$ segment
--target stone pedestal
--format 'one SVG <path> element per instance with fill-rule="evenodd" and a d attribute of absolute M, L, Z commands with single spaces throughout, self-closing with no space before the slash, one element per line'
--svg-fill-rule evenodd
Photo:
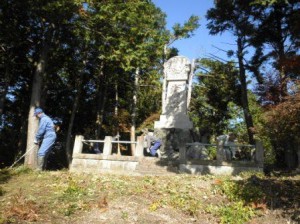
<path fill-rule="evenodd" d="M 162 128 L 160 129 L 155 129 L 154 132 L 155 136 L 159 137 L 162 141 L 162 145 L 161 145 L 160 149 L 162 153 L 162 157 L 165 158 L 171 159 L 178 158 L 183 161 L 185 161 L 186 143 L 191 142 L 192 142 L 192 137 L 189 130 L 185 129 L 166 128 Z"/>

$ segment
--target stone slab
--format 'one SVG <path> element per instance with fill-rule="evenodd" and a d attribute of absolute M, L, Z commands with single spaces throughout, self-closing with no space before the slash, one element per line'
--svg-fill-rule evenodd
<path fill-rule="evenodd" d="M 171 115 L 160 115 L 160 119 L 159 121 L 155 121 L 154 126 L 155 129 L 170 128 L 175 128 L 179 129 L 188 130 L 193 128 L 193 125 L 188 116 L 184 114 L 180 114 L 175 116 Z"/>
<path fill-rule="evenodd" d="M 203 175 L 209 174 L 216 175 L 237 175 L 242 172 L 249 171 L 263 172 L 263 168 L 259 167 L 238 166 L 222 166 L 202 165 L 182 164 L 181 165 L 180 163 L 179 168 L 180 173 L 196 174 Z"/>

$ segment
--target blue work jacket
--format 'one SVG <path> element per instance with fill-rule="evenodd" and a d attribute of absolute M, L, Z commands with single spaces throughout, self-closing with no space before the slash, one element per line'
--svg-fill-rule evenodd
<path fill-rule="evenodd" d="M 35 135 L 37 141 L 41 141 L 45 136 L 46 138 L 48 134 L 53 134 L 53 131 L 55 134 L 55 130 L 53 121 L 47 115 L 43 114 L 40 118 L 38 132 L 37 130 L 36 137 Z"/>

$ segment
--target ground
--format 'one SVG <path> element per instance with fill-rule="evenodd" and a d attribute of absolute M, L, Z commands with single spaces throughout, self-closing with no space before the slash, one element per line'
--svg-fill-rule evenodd
<path fill-rule="evenodd" d="M 178 175 L 168 176 L 137 176 L 74 174 L 66 171 L 37 172 L 22 168 L 12 170 L 1 170 L 0 177 L 0 223 L 60 223 L 64 224 L 101 223 L 180 223 L 184 224 L 189 223 L 260 223 L 264 224 L 300 223 L 300 175 L 289 175 L 268 177 L 257 175 L 238 176 L 234 177 Z"/>

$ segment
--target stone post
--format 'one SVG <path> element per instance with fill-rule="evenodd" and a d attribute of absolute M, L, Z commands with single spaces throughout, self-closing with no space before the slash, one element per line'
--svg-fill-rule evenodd
<path fill-rule="evenodd" d="M 181 164 L 185 164 L 186 162 L 186 151 L 187 151 L 185 147 L 181 145 L 179 148 L 179 159 Z"/>
<path fill-rule="evenodd" d="M 224 160 L 224 146 L 223 141 L 219 141 L 217 145 L 217 149 L 216 158 L 218 164 L 221 164 Z"/>
<path fill-rule="evenodd" d="M 84 137 L 81 135 L 76 135 L 75 140 L 74 146 L 73 149 L 73 158 L 75 154 L 80 154 L 82 153 L 83 143 Z"/>
<path fill-rule="evenodd" d="M 262 143 L 258 141 L 256 141 L 255 144 L 255 149 L 256 147 L 255 154 L 255 162 L 261 167 L 263 167 L 264 157 L 264 151 Z"/>
<path fill-rule="evenodd" d="M 138 136 L 137 139 L 137 144 L 135 148 L 135 154 L 134 156 L 140 157 L 144 157 L 144 136 Z"/>
<path fill-rule="evenodd" d="M 112 153 L 112 143 L 113 137 L 111 136 L 105 136 L 104 142 L 103 153 L 104 156 L 111 155 Z"/>

